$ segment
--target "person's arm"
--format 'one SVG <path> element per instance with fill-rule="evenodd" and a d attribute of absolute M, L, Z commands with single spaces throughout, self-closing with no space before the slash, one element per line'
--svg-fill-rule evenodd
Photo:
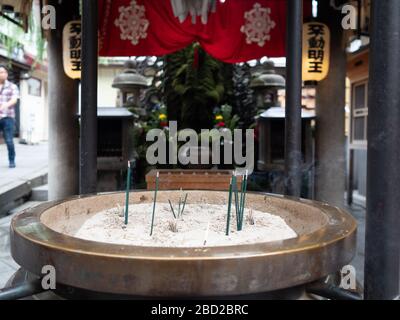
<path fill-rule="evenodd" d="M 13 106 L 17 103 L 18 99 L 17 97 L 13 97 L 12 99 L 7 102 L 2 104 L 0 108 L 5 110 Z"/>

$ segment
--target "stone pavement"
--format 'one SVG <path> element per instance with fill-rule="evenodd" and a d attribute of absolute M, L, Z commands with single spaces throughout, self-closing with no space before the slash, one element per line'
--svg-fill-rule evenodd
<path fill-rule="evenodd" d="M 14 169 L 8 169 L 8 160 L 7 149 L 4 144 L 0 144 L 0 189 L 5 187 L 18 179 L 22 179 L 40 170 L 47 169 L 48 165 L 48 146 L 45 142 L 35 145 L 26 145 L 20 144 L 15 140 L 16 156 L 16 161 L 17 167 Z"/>
<path fill-rule="evenodd" d="M 16 155 L 16 163 L 17 167 L 14 169 L 8 169 L 8 160 L 7 149 L 4 144 L 0 144 L 0 217 L 11 208 L 16 206 L 12 203 L 27 195 L 31 191 L 32 187 L 40 185 L 46 182 L 48 166 L 48 146 L 45 142 L 35 145 L 23 145 L 15 141 Z"/>

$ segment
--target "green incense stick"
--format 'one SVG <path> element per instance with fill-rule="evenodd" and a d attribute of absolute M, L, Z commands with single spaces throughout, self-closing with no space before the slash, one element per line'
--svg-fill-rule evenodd
<path fill-rule="evenodd" d="M 157 172 L 156 179 L 155 191 L 154 196 L 153 210 L 152 215 L 151 230 L 150 235 L 151 237 L 153 233 L 154 219 L 155 213 L 156 201 L 158 188 L 159 182 L 159 172 Z"/>
<path fill-rule="evenodd" d="M 181 216 L 181 197 L 179 197 L 178 208 L 178 218 L 182 217 Z"/>
<path fill-rule="evenodd" d="M 242 186 L 241 203 L 240 208 L 241 206 L 240 213 L 240 219 L 239 230 L 242 230 L 244 217 L 245 201 L 247 190 L 247 177 L 248 179 L 247 170 L 246 173 L 244 177 L 243 176 Z"/>
<path fill-rule="evenodd" d="M 172 204 L 170 200 L 168 200 L 172 211 L 173 215 L 175 219 L 177 218 L 174 211 Z"/>
<path fill-rule="evenodd" d="M 237 182 L 237 178 L 235 172 L 234 175 L 232 177 L 232 185 L 234 196 L 235 205 L 236 219 L 237 225 L 237 229 L 239 229 L 240 213 L 240 202 L 238 193 Z"/>
<path fill-rule="evenodd" d="M 227 237 L 229 235 L 230 219 L 231 210 L 232 194 L 232 180 L 234 179 L 231 179 L 229 188 L 228 205 L 227 222 L 226 229 L 226 233 Z"/>
<path fill-rule="evenodd" d="M 181 215 L 183 214 L 187 200 L 187 198 L 188 194 L 186 192 L 185 198 L 183 204 Z"/>
<path fill-rule="evenodd" d="M 131 170 L 130 161 L 128 161 L 127 179 L 126 184 L 126 191 L 125 208 L 125 225 L 129 224 L 128 223 L 129 205 L 129 196 L 130 186 L 131 174 Z"/>

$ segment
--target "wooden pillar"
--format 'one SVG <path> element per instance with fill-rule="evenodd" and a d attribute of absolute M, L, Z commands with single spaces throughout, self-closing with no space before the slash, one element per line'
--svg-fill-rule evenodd
<path fill-rule="evenodd" d="M 49 77 L 48 85 L 49 93 L 49 167 L 48 178 L 49 192 L 48 190 L 49 200 L 55 200 L 78 194 L 79 190 L 79 143 L 77 114 L 78 112 L 78 81 L 68 78 L 64 72 L 63 65 L 62 31 L 65 24 L 70 21 L 77 18 L 79 13 L 79 1 L 75 0 L 69 1 L 50 0 L 48 4 L 55 7 L 57 13 L 63 13 L 57 15 L 56 24 L 56 29 L 50 30 L 48 41 Z"/>
<path fill-rule="evenodd" d="M 317 200 L 329 203 L 336 206 L 343 207 L 344 203 L 344 199 L 346 176 L 345 141 L 345 89 L 346 67 L 346 59 L 341 22 L 342 18 L 341 11 L 333 9 L 328 2 L 319 2 L 318 21 L 325 23 L 329 28 L 331 33 L 330 54 L 330 69 L 327 77 L 317 85 L 316 106 L 316 159 L 315 182 L 315 196 Z"/>

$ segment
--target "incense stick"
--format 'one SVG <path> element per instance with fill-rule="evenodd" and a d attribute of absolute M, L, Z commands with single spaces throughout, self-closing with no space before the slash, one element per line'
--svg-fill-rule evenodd
<path fill-rule="evenodd" d="M 129 205 L 129 196 L 130 186 L 131 174 L 131 170 L 130 161 L 128 161 L 127 179 L 126 185 L 126 189 L 125 206 L 125 220 L 124 222 L 126 226 L 128 223 Z"/>
<path fill-rule="evenodd" d="M 245 202 L 246 198 L 247 188 L 248 172 L 246 169 L 246 173 L 244 177 L 243 186 L 242 196 L 241 201 L 242 199 L 241 208 L 241 213 L 240 226 L 240 230 L 242 230 L 244 217 Z"/>
<path fill-rule="evenodd" d="M 186 192 L 185 198 L 183 204 L 181 215 L 182 216 L 184 211 L 187 200 L 187 198 L 188 194 Z"/>
<path fill-rule="evenodd" d="M 171 210 L 175 219 L 177 218 L 174 211 L 172 204 L 170 200 L 168 200 L 170 205 Z"/>
<path fill-rule="evenodd" d="M 229 188 L 228 205 L 227 222 L 226 229 L 226 233 L 227 237 L 229 235 L 230 219 L 231 210 L 232 194 L 232 177 L 231 179 Z"/>
<path fill-rule="evenodd" d="M 241 185 L 240 205 L 240 215 L 238 231 L 241 231 L 243 226 L 244 212 L 245 205 L 245 201 L 247 189 L 247 170 L 246 173 L 243 177 Z"/>
<path fill-rule="evenodd" d="M 235 205 L 236 219 L 237 225 L 237 229 L 239 229 L 240 211 L 240 203 L 238 197 L 237 180 L 236 173 L 235 171 L 232 177 L 232 184 L 234 195 Z"/>
<path fill-rule="evenodd" d="M 159 172 L 157 172 L 156 179 L 155 189 L 154 198 L 153 208 L 152 217 L 151 228 L 150 235 L 151 237 L 153 233 L 154 219 L 155 213 L 156 201 L 158 188 L 159 180 Z"/>

